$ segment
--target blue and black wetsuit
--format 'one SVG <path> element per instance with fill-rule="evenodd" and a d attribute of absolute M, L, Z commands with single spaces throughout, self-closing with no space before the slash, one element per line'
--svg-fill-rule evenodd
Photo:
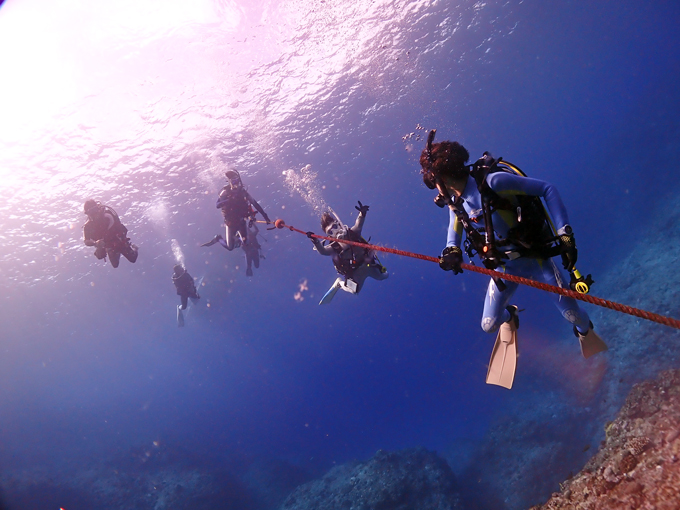
<path fill-rule="evenodd" d="M 552 184 L 539 180 L 503 172 L 496 172 L 488 175 L 486 181 L 492 190 L 515 206 L 515 209 L 494 211 L 492 218 L 494 230 L 497 238 L 506 238 L 511 229 L 517 227 L 518 223 L 516 207 L 519 205 L 517 196 L 524 195 L 540 197 L 544 200 L 558 235 L 564 234 L 569 224 L 567 212 L 557 190 Z M 551 259 L 537 258 L 525 256 L 505 261 L 496 269 L 500 274 L 504 272 L 565 288 L 565 279 L 562 272 Z M 501 292 L 492 279 L 487 289 L 481 326 L 485 332 L 495 332 L 502 323 L 510 320 L 510 314 L 506 309 L 519 284 L 504 280 L 506 288 Z M 574 299 L 552 294 L 555 300 L 555 304 L 562 315 L 582 333 L 588 332 L 590 320 L 587 313 L 581 309 Z M 464 208 L 478 229 L 484 229 L 484 221 L 481 196 L 475 180 L 470 177 L 461 196 Z M 462 239 L 463 227 L 451 209 L 447 245 L 460 247 Z M 503 251 L 522 248 L 511 244 L 503 247 Z"/>

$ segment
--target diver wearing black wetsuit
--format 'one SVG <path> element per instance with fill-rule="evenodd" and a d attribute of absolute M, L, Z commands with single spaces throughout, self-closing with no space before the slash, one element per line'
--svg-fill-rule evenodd
<path fill-rule="evenodd" d="M 108 255 L 110 263 L 114 268 L 118 267 L 121 253 L 133 264 L 138 258 L 138 248 L 132 244 L 127 236 L 127 229 L 121 222 L 117 214 L 113 209 L 94 200 L 90 199 L 84 203 L 84 213 L 89 217 L 83 228 L 84 245 L 97 247 L 94 254 L 99 260 L 103 259 Z"/>
<path fill-rule="evenodd" d="M 177 293 L 180 297 L 181 301 L 180 309 L 185 310 L 188 305 L 188 299 L 197 300 L 201 298 L 197 291 L 194 280 L 182 265 L 179 264 L 174 266 L 172 280 L 176 288 Z"/>
<path fill-rule="evenodd" d="M 240 176 L 237 171 L 229 171 L 225 173 L 230 185 L 222 187 L 215 208 L 221 209 L 226 227 L 226 239 L 218 234 L 210 241 L 201 245 L 205 247 L 219 242 L 224 248 L 230 251 L 239 246 L 248 242 L 248 235 L 247 222 L 248 218 L 253 219 L 256 211 L 260 213 L 266 222 L 270 224 L 270 219 L 262 208 L 250 195 L 243 186 Z M 239 234 L 240 242 L 236 237 L 237 232 Z"/>
<path fill-rule="evenodd" d="M 249 225 L 248 230 L 249 234 L 247 243 L 243 243 L 241 247 L 244 252 L 246 260 L 246 276 L 253 276 L 252 266 L 259 269 L 260 259 L 265 257 L 261 253 L 261 246 L 258 242 L 257 237 L 259 230 L 255 223 L 251 222 Z"/>

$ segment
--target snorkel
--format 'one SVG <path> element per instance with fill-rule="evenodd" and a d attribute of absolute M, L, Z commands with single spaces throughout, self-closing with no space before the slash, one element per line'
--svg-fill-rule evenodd
<path fill-rule="evenodd" d="M 433 171 L 434 159 L 432 153 L 433 143 L 436 133 L 436 129 L 432 129 L 428 134 L 426 150 L 428 162 L 430 166 L 429 171 L 434 179 L 434 187 L 438 190 L 439 194 L 435 197 L 434 201 L 437 206 L 441 208 L 447 205 L 452 206 L 454 205 L 454 201 L 451 196 L 441 178 L 441 176 Z"/>

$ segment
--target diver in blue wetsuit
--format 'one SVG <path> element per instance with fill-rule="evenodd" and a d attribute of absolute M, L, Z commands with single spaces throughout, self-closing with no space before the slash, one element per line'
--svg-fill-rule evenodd
<path fill-rule="evenodd" d="M 503 280 L 502 273 L 507 273 L 562 287 L 565 281 L 551 257 L 561 255 L 564 268 L 590 286 L 592 279 L 582 277 L 573 269 L 577 259 L 577 249 L 567 213 L 557 190 L 552 184 L 525 176 L 511 164 L 494 159 L 487 153 L 474 164 L 468 166 L 469 153 L 461 144 L 449 141 L 433 144 L 434 130 L 428 138 L 428 145 L 420 157 L 423 179 L 428 188 L 440 191 L 434 202 L 441 207 L 448 206 L 450 217 L 447 244 L 440 258 L 440 266 L 457 274 L 461 272 L 463 231 L 467 234 L 464 246 L 470 258 L 476 252 L 482 259 L 485 266 L 500 273 L 489 282 L 485 299 L 481 327 L 487 333 L 499 331 L 489 367 L 487 382 L 510 388 L 514 377 L 517 353 L 518 308 L 509 304 L 518 284 Z M 575 335 L 579 338 L 583 355 L 587 358 L 608 348 L 594 332 L 588 315 L 573 299 L 553 294 L 558 311 L 573 325 Z M 548 217 L 540 199 L 546 202 Z"/>

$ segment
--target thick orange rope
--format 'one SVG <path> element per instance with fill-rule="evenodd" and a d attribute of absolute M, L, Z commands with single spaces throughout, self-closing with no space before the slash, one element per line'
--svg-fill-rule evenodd
<path fill-rule="evenodd" d="M 680 321 L 675 319 L 589 295 L 581 294 L 575 291 L 551 285 L 521 277 L 488 269 L 470 264 L 462 263 L 460 267 L 467 270 L 536 288 L 541 290 L 558 294 L 575 299 L 662 324 L 673 328 L 680 329 Z M 439 258 L 401 250 L 342 239 L 342 243 L 367 249 L 439 263 Z M 285 228 L 306 235 L 307 233 L 292 226 L 286 225 L 282 218 L 275 221 L 276 228 Z M 311 233 L 312 238 L 321 239 L 337 243 L 338 239 Z"/>

